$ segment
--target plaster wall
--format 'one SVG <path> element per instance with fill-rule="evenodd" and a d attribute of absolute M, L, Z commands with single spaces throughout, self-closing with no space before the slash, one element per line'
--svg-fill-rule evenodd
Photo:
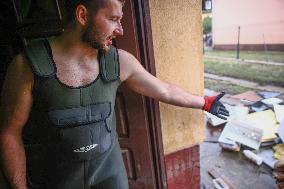
<path fill-rule="evenodd" d="M 204 69 L 202 61 L 202 15 L 201 0 L 180 0 L 176 1 L 170 0 L 149 0 L 150 4 L 150 12 L 153 38 L 155 62 L 157 77 L 165 81 L 172 83 L 181 87 L 187 91 L 199 95 L 203 95 L 204 83 Z M 169 105 L 160 102 L 160 110 L 163 140 L 165 154 L 167 154 L 190 147 L 200 142 L 204 139 L 203 114 L 201 110 L 197 110 L 177 107 Z"/>
<path fill-rule="evenodd" d="M 212 3 L 212 19 L 213 39 L 213 43 L 217 45 L 220 44 L 237 44 L 238 34 L 238 26 L 240 26 L 240 44 L 284 44 L 284 1 L 282 0 L 213 0 Z"/>

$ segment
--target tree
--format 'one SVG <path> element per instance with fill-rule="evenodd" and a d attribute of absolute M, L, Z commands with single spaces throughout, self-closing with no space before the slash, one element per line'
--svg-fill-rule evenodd
<path fill-rule="evenodd" d="M 211 33 L 212 29 L 212 18 L 208 16 L 204 18 L 203 21 L 203 34 L 206 34 Z"/>

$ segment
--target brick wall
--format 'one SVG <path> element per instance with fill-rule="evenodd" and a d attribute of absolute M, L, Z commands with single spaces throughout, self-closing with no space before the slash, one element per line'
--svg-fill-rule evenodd
<path fill-rule="evenodd" d="M 169 154 L 165 156 L 166 171 L 167 177 L 167 181 L 168 189 L 200 189 L 200 164 L 199 145 L 193 147 L 182 150 Z"/>

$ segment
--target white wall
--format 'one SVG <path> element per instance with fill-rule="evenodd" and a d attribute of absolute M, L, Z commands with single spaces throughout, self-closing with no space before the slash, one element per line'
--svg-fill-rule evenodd
<path fill-rule="evenodd" d="M 284 0 L 213 0 L 212 15 L 213 38 L 213 42 L 215 45 L 220 44 L 236 44 L 237 40 L 238 26 L 242 27 L 241 28 L 240 33 L 240 44 L 263 44 L 265 38 L 266 44 L 284 44 Z"/>

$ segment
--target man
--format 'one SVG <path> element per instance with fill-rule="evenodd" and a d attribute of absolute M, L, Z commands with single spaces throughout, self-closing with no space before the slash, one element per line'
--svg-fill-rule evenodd
<path fill-rule="evenodd" d="M 3 89 L 1 103 L 1 128 L 0 132 L 1 150 L 1 161 L 5 175 L 12 189 L 40 188 L 57 189 L 78 189 L 85 188 L 128 189 L 127 177 L 120 151 L 115 130 L 114 104 L 117 87 L 123 82 L 130 88 L 139 93 L 163 102 L 179 106 L 206 110 L 222 118 L 228 117 L 228 112 L 219 100 L 224 94 L 204 98 L 190 94 L 175 86 L 159 80 L 147 72 L 132 55 L 125 51 L 112 47 L 112 41 L 116 36 L 123 35 L 123 30 L 121 25 L 123 0 L 73 0 L 67 1 L 67 11 L 69 22 L 63 34 L 55 38 L 31 44 L 23 54 L 17 55 L 9 67 Z"/>

